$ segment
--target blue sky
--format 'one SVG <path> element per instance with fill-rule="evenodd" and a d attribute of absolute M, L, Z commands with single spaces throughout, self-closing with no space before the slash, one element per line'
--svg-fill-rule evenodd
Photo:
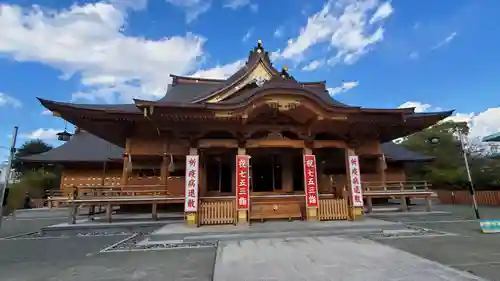
<path fill-rule="evenodd" d="M 473 136 L 477 137 L 500 130 L 500 106 L 498 101 L 500 64 L 499 39 L 494 28 L 500 25 L 500 18 L 495 14 L 500 7 L 500 2 L 491 0 L 477 1 L 457 0 L 432 2 L 403 0 L 385 1 L 365 0 L 311 1 L 291 0 L 129 0 L 85 1 L 47 0 L 35 2 L 26 0 L 9 0 L 0 5 L 0 135 L 0 146 L 8 146 L 10 133 L 14 125 L 20 126 L 20 142 L 39 137 L 56 145 L 55 133 L 65 128 L 63 121 L 44 112 L 35 97 L 78 103 L 117 103 L 130 102 L 132 97 L 155 99 L 163 95 L 170 73 L 218 78 L 227 77 L 241 65 L 258 39 L 262 39 L 265 49 L 271 53 L 276 67 L 286 65 L 297 79 L 307 81 L 326 80 L 333 96 L 342 102 L 366 107 L 387 108 L 414 106 L 420 111 L 456 109 L 455 119 L 471 121 Z M 5 149 L 0 148 L 0 156 L 5 155 Z"/>

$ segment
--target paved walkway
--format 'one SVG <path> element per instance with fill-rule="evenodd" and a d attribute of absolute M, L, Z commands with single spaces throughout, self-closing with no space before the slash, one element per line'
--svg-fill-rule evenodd
<path fill-rule="evenodd" d="M 451 280 L 455 281 L 476 280 L 485 280 L 478 277 L 402 251 L 367 240 L 352 240 L 335 237 L 313 237 L 309 238 L 266 239 L 239 241 L 228 241 L 220 244 L 215 267 L 214 281 L 230 281 L 239 280 L 252 281 L 273 280 L 293 281 L 297 280 L 310 281 L 339 281 L 343 280 L 350 281 L 396 281 L 424 280 L 429 281 Z"/>

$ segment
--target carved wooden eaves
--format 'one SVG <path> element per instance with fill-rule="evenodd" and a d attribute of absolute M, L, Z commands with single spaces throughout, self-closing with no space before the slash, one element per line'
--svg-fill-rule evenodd
<path fill-rule="evenodd" d="M 272 107 L 277 109 L 280 111 L 287 111 L 291 109 L 293 109 L 300 105 L 300 101 L 293 99 L 280 98 L 276 99 L 270 99 L 265 102 Z"/>

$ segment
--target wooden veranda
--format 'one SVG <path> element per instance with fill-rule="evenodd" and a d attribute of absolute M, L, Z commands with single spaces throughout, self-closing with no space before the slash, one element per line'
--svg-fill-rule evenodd
<path fill-rule="evenodd" d="M 118 186 L 78 187 L 64 192 L 53 193 L 48 197 L 49 207 L 64 205 L 70 207 L 69 223 L 74 224 L 76 220 L 77 210 L 81 205 L 94 209 L 97 207 L 106 210 L 107 221 L 112 222 L 113 207 L 117 206 L 142 204 L 151 205 L 151 215 L 154 220 L 158 220 L 158 205 L 163 204 L 184 203 L 184 197 L 171 194 L 160 185 L 133 187 L 128 186 L 124 189 Z M 304 194 L 286 194 L 266 195 L 255 193 L 251 198 L 249 213 L 250 222 L 255 221 L 263 221 L 269 219 L 305 219 L 306 214 Z M 407 212 L 406 198 L 425 198 L 427 211 L 431 210 L 431 199 L 432 191 L 429 184 L 424 181 L 388 182 L 384 184 L 375 182 L 363 182 L 363 196 L 366 202 L 365 212 L 371 212 L 373 207 L 372 198 L 399 198 L 401 203 L 401 209 Z M 216 196 L 214 197 L 200 197 L 197 221 L 197 225 L 237 224 L 236 196 Z M 320 194 L 319 200 L 318 219 L 322 221 L 333 220 L 347 220 L 352 218 L 349 195 L 345 186 L 341 195 L 329 194 Z"/>

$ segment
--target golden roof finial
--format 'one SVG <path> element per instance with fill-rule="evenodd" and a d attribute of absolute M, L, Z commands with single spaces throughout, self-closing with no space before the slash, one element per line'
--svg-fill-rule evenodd
<path fill-rule="evenodd" d="M 288 67 L 285 65 L 284 64 L 283 69 L 284 71 L 288 71 Z"/>
<path fill-rule="evenodd" d="M 260 44 L 262 44 L 262 40 L 259 39 L 257 42 Z"/>

